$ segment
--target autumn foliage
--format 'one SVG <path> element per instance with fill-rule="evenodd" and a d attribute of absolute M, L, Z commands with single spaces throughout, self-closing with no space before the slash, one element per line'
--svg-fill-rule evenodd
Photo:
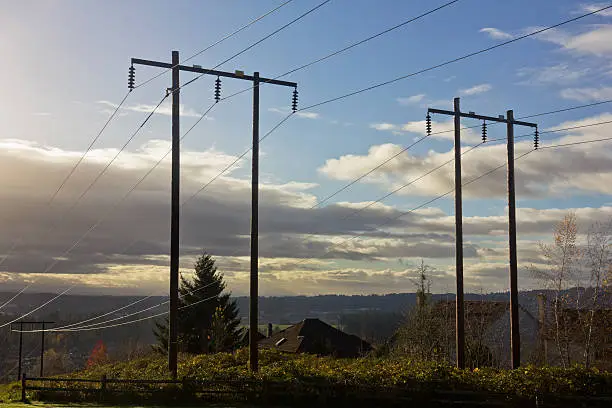
<path fill-rule="evenodd" d="M 91 353 L 87 362 L 87 368 L 89 368 L 102 364 L 108 363 L 108 356 L 106 347 L 103 341 L 99 340 L 94 347 Z"/>

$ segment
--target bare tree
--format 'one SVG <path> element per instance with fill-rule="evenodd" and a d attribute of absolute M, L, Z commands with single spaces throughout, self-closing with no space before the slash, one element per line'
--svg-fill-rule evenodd
<path fill-rule="evenodd" d="M 534 277 L 540 280 L 549 289 L 553 292 L 552 306 L 554 317 L 554 335 L 562 366 L 567 367 L 571 364 L 570 349 L 570 326 L 566 310 L 570 301 L 567 290 L 578 281 L 578 271 L 581 252 L 577 242 L 578 230 L 576 216 L 573 212 L 569 212 L 556 226 L 553 235 L 554 241 L 552 245 L 539 243 L 539 247 L 548 264 L 546 269 L 533 269 Z M 579 293 L 576 300 L 578 303 Z"/>
<path fill-rule="evenodd" d="M 584 337 L 584 363 L 588 368 L 591 364 L 591 361 L 593 349 L 600 345 L 602 338 L 600 331 L 607 329 L 604 327 L 596 327 L 596 323 L 606 323 L 602 321 L 596 321 L 596 313 L 602 309 L 602 306 L 608 303 L 609 292 L 605 290 L 607 276 L 612 268 L 612 219 L 607 223 L 596 223 L 590 229 L 587 238 L 585 254 L 586 267 L 589 272 L 588 292 L 588 296 L 585 300 L 585 307 L 580 315 L 581 325 L 583 329 Z"/>

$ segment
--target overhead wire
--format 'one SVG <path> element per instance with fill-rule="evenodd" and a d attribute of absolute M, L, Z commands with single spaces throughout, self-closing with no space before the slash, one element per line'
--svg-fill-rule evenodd
<path fill-rule="evenodd" d="M 378 37 L 382 35 L 416 20 L 457 2 L 459 0 L 455 0 L 438 7 L 377 34 L 360 41 L 308 64 L 303 65 L 291 71 L 292 72 L 302 69 L 341 53 L 356 46 Z M 301 15 L 278 29 L 222 62 L 213 68 L 214 69 L 245 52 L 265 40 L 306 16 L 330 1 L 326 0 Z M 127 193 L 121 200 L 120 203 L 124 201 L 152 172 L 171 152 L 170 148 L 154 165 Z M 71 247 L 62 255 L 64 256 L 71 252 L 87 236 L 102 222 L 105 216 L 97 222 Z M 216 104 L 213 103 L 183 135 L 181 141 L 198 125 Z M 280 122 L 260 140 L 264 140 L 270 134 L 284 123 L 289 117 L 289 116 Z M 228 169 L 234 164 L 247 154 L 251 150 L 248 150 L 226 168 Z M 58 258 L 47 268 L 46 273 L 50 270 L 61 260 Z M 193 197 L 190 197 L 181 204 L 185 204 Z M 181 88 L 193 82 L 193 80 L 181 86 Z M 238 94 L 234 94 L 222 99 L 227 99 Z M 204 187 L 198 191 L 202 191 L 207 187 Z M 194 79 L 201 78 L 202 74 Z M 208 183 L 214 182 L 215 178 Z"/>
<path fill-rule="evenodd" d="M 125 309 L 128 307 L 138 303 L 139 302 L 133 302 L 128 305 L 112 310 L 108 312 L 82 321 L 44 330 L 46 332 L 51 332 L 80 331 L 87 328 L 94 327 L 131 317 L 162 306 L 167 304 L 171 301 L 167 300 L 140 310 L 124 315 L 100 322 L 84 325 L 82 323 L 88 323 L 94 320 L 100 319 Z M 192 295 L 208 288 L 216 284 L 216 282 L 212 282 L 210 283 L 199 287 L 183 295 L 179 295 L 179 298 Z M 40 329 L 34 329 L 30 330 L 12 330 L 16 332 L 34 333 L 44 331 Z M 152 295 L 145 297 L 142 300 L 153 297 Z"/>
<path fill-rule="evenodd" d="M 73 285 L 71 286 L 49 300 L 28 312 L 15 319 L 0 325 L 0 328 L 3 328 L 24 318 L 34 313 L 43 308 L 57 299 L 69 291 L 77 285 Z"/>
<path fill-rule="evenodd" d="M 275 35 L 313 12 L 332 0 L 325 0 L 301 15 L 271 33 L 260 39 L 216 65 L 213 69 L 217 68 L 235 58 L 259 44 Z M 131 188 L 124 197 L 111 208 L 114 208 L 126 200 L 129 195 L 133 192 L 164 159 L 171 151 L 171 148 L 145 175 L 144 177 L 139 180 L 135 186 Z M 77 246 L 106 218 L 104 217 L 94 224 L 70 247 L 64 252 L 63 256 L 67 255 Z M 212 104 L 206 111 L 186 133 L 181 138 L 181 140 L 194 129 L 197 125 L 213 108 L 215 104 Z M 57 257 L 45 271 L 45 273 L 50 271 L 61 259 Z M 151 117 L 163 101 L 163 99 L 148 115 L 147 120 Z M 172 93 L 177 92 L 180 88 L 170 91 L 164 96 L 164 100 Z M 117 154 L 118 155 L 127 147 L 127 142 Z M 143 125 L 139 126 L 140 131 Z M 197 79 L 205 74 L 201 74 Z M 98 176 L 95 181 L 99 180 Z"/>
<path fill-rule="evenodd" d="M 131 92 L 132 91 L 147 84 L 171 70 L 173 68 L 169 68 L 137 85 L 134 88 L 127 92 L 118 105 L 114 107 L 113 111 L 100 130 L 92 140 L 86 149 L 76 162 L 47 202 L 47 207 L 53 203 L 57 196 L 64 187 L 104 132 L 119 111 L 123 106 Z M 225 36 L 208 46 L 185 59 L 182 63 L 186 62 L 198 56 L 237 34 L 280 9 L 294 0 L 287 0 L 279 5 L 260 16 L 256 18 L 240 28 Z M 0 260 L 0 267 L 24 238 L 21 236 L 13 242 L 13 243 L 6 254 Z"/>
<path fill-rule="evenodd" d="M 563 21 L 559 23 L 536 30 L 532 32 L 515 38 L 462 56 L 424 69 L 367 87 L 354 91 L 307 106 L 287 115 L 259 140 L 261 142 L 277 129 L 296 113 L 307 110 L 343 99 L 406 79 L 410 77 L 416 76 L 444 66 L 476 56 L 510 44 L 562 26 L 589 16 L 606 10 L 612 8 L 612 4 L 587 13 Z M 186 200 L 187 202 L 199 194 L 215 180 L 222 176 L 226 172 L 230 169 L 242 158 L 252 150 L 249 148 L 236 159 L 236 160 L 215 176 L 192 196 Z M 584 106 L 595 106 L 595 105 L 610 102 L 608 101 L 602 101 L 601 103 L 589 104 Z M 401 155 L 401 152 L 396 155 Z"/>
<path fill-rule="evenodd" d="M 193 54 L 189 57 L 179 63 L 179 65 L 189 61 L 195 58 L 214 47 L 231 38 L 268 16 L 274 13 L 283 7 L 287 5 L 294 0 L 288 0 L 275 7 L 232 32 L 206 47 Z M 138 84 L 133 88 L 136 89 L 141 87 L 162 76 L 173 69 L 175 66 L 166 69 L 161 72 Z"/>
<path fill-rule="evenodd" d="M 14 300 L 24 292 L 30 287 L 33 285 L 30 283 L 23 288 L 16 294 L 0 306 L 0 310 L 7 306 Z"/>
<path fill-rule="evenodd" d="M 223 61 L 222 63 L 217 65 L 215 68 L 235 58 L 271 37 L 288 27 L 300 20 L 304 17 L 313 12 L 330 1 L 332 0 L 326 0 L 290 22 L 284 25 L 270 34 L 250 45 L 246 48 Z M 80 238 L 70 247 L 64 252 L 64 256 L 69 253 L 88 235 L 103 221 L 101 219 L 86 231 L 84 235 Z M 163 159 L 167 154 L 159 160 L 157 165 L 152 168 L 145 176 L 144 178 L 140 180 L 134 188 L 128 192 L 128 195 L 146 178 Z M 138 129 L 139 131 L 144 125 L 152 116 L 162 103 L 160 102 L 149 114 L 147 118 L 143 124 Z M 61 260 L 57 258 L 45 269 L 45 273 L 49 271 Z M 128 93 L 119 106 L 116 107 L 112 115 L 114 117 L 127 98 L 129 91 Z M 10 252 L 6 255 L 2 261 L 0 261 L 0 266 L 7 258 L 11 251 L 15 249 L 17 241 L 16 240 Z M 126 201 L 127 195 L 120 200 L 120 202 Z M 170 93 L 166 93 L 164 99 L 168 97 Z M 172 93 L 177 92 L 178 90 L 172 90 L 171 94 Z M 196 124 L 204 117 L 202 115 Z M 110 118 L 107 123 L 104 128 L 110 123 Z M 186 133 L 189 133 L 195 126 L 194 126 Z M 83 155 L 83 158 L 78 162 L 80 163 L 86 155 Z M 207 110 L 209 111 L 214 106 L 212 106 Z M 124 149 L 120 150 L 118 154 L 125 149 L 125 145 Z M 135 133 L 131 138 L 135 137 Z M 279 9 L 277 8 L 272 10 Z M 93 143 L 90 145 L 93 146 Z M 74 170 L 71 172 L 74 173 Z M 268 15 L 269 13 L 265 14 Z"/>
<path fill-rule="evenodd" d="M 344 95 L 330 99 L 299 109 L 298 111 L 302 111 L 326 104 L 383 86 L 435 69 L 447 65 L 478 55 L 509 44 L 541 33 L 563 25 L 581 19 L 590 15 L 598 13 L 607 9 L 612 8 L 612 5 L 610 5 L 576 17 L 564 21 L 548 27 L 537 30 L 533 32 L 513 39 L 463 56 L 422 70 L 387 81 L 354 91 Z M 290 114 L 277 125 L 273 128 L 276 129 L 289 118 L 293 114 Z M 272 132 L 268 132 L 261 140 L 267 137 Z M 250 149 L 242 155 L 244 156 Z M 326 4 L 325 2 L 320 5 Z"/>

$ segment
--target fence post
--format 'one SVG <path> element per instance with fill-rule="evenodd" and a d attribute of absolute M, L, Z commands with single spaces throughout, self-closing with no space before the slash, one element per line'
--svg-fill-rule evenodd
<path fill-rule="evenodd" d="M 26 396 L 26 374 L 24 373 L 22 374 L 21 383 L 21 402 L 25 403 L 27 399 Z"/>
<path fill-rule="evenodd" d="M 103 374 L 101 378 L 100 395 L 100 400 L 103 400 L 104 398 L 107 387 L 107 378 L 106 374 Z"/>

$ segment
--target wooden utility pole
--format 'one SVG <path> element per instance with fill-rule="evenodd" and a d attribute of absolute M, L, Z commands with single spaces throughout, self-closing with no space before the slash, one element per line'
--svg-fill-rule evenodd
<path fill-rule="evenodd" d="M 455 213 L 456 235 L 456 351 L 457 359 L 456 363 L 458 368 L 465 369 L 465 324 L 464 301 L 463 266 L 463 241 L 462 218 L 462 187 L 461 164 L 461 124 L 460 97 L 454 98 L 454 147 L 455 169 Z"/>
<path fill-rule="evenodd" d="M 259 72 L 255 72 L 253 83 L 253 119 L 252 142 L 252 204 L 251 213 L 250 272 L 250 294 L 249 329 L 249 345 L 250 367 L 253 372 L 258 370 L 258 295 L 258 213 L 259 169 L 259 89 L 260 85 L 259 76 Z"/>
<path fill-rule="evenodd" d="M 32 325 L 41 324 L 42 326 L 40 331 L 41 333 L 41 341 L 40 364 L 40 377 L 43 377 L 44 369 L 44 362 L 45 340 L 45 330 L 47 324 L 53 324 L 53 321 L 20 321 L 13 324 L 19 324 L 19 330 L 18 328 L 19 336 L 18 375 L 18 379 L 21 379 L 22 375 L 23 343 L 23 325 L 28 324 Z M 13 330 L 11 324 L 11 330 Z"/>
<path fill-rule="evenodd" d="M 252 171 L 252 208 L 251 231 L 250 306 L 250 366 L 255 372 L 258 368 L 258 354 L 256 337 L 258 322 L 258 187 L 259 161 L 259 89 L 261 84 L 270 84 L 290 87 L 294 88 L 293 95 L 293 111 L 297 111 L 297 83 L 268 78 L 260 78 L 257 71 L 253 76 L 245 75 L 243 71 L 228 72 L 211 69 L 205 69 L 197 65 L 190 66 L 180 65 L 178 51 L 172 51 L 172 64 L 162 62 L 132 58 L 128 83 L 129 89 L 135 89 L 135 73 L 133 65 L 137 64 L 162 68 L 172 70 L 172 87 L 169 91 L 173 93 L 172 104 L 172 191 L 170 289 L 169 368 L 173 378 L 177 379 L 178 298 L 179 233 L 180 149 L 180 134 L 179 93 L 181 86 L 179 80 L 179 71 L 185 71 L 205 75 L 216 76 L 214 97 L 216 102 L 220 101 L 221 85 L 220 77 L 224 77 L 249 81 L 253 83 L 253 148 Z"/>
<path fill-rule="evenodd" d="M 21 377 L 22 371 L 22 359 L 23 339 L 23 322 L 19 322 L 19 332 L 20 330 L 19 337 L 19 341 L 18 370 L 18 377 L 17 375 L 18 381 Z"/>
<path fill-rule="evenodd" d="M 169 344 L 168 365 L 173 379 L 177 379 L 178 359 L 178 316 L 179 262 L 180 250 L 179 246 L 180 208 L 180 108 L 179 54 L 178 51 L 172 51 L 172 144 L 171 185 L 171 233 L 170 268 L 170 303 L 169 326 Z"/>
<path fill-rule="evenodd" d="M 515 192 L 514 169 L 514 125 L 531 127 L 536 129 L 535 137 L 537 146 L 537 124 L 514 120 L 513 110 L 508 110 L 506 119 L 503 115 L 496 117 L 480 115 L 470 112 L 466 113 L 460 111 L 459 98 L 454 98 L 454 111 L 429 108 L 427 116 L 427 132 L 431 135 L 431 122 L 430 113 L 454 116 L 455 144 L 455 208 L 456 230 L 456 269 L 457 289 L 456 324 L 457 368 L 465 368 L 464 349 L 465 345 L 463 295 L 463 277 L 462 224 L 461 213 L 462 209 L 460 132 L 460 121 L 462 117 L 483 120 L 483 144 L 486 140 L 486 121 L 507 124 L 508 179 L 509 231 L 509 258 L 511 335 L 512 368 L 520 367 L 520 339 L 518 305 L 518 288 L 517 265 Z"/>
<path fill-rule="evenodd" d="M 510 315 L 512 366 L 513 369 L 520 367 L 520 344 L 519 321 L 518 298 L 518 276 L 516 238 L 516 215 L 514 165 L 514 119 L 513 110 L 508 110 L 506 115 L 507 121 L 507 172 L 508 194 L 509 243 L 509 274 L 510 296 Z"/>

